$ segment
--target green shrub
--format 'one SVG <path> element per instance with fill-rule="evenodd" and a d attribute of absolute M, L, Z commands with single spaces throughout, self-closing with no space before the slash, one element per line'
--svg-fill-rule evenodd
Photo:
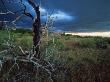
<path fill-rule="evenodd" d="M 59 37 L 54 37 L 54 43 L 52 38 L 48 43 L 48 46 L 53 46 L 57 48 L 58 49 L 63 49 L 64 47 L 63 41 L 62 43 Z"/>
<path fill-rule="evenodd" d="M 95 42 L 93 38 L 80 38 L 79 41 L 79 46 L 85 48 L 95 48 Z"/>
<path fill-rule="evenodd" d="M 106 39 L 104 38 L 95 38 L 96 43 L 94 44 L 96 44 L 96 48 L 101 49 L 99 48 L 104 49 L 108 48 L 108 43 Z"/>

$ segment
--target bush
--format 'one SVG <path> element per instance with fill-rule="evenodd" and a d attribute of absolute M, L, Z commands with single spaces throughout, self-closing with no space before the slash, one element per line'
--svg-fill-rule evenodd
<path fill-rule="evenodd" d="M 53 46 L 58 49 L 63 49 L 64 47 L 64 43 L 62 42 L 61 41 L 59 37 L 54 37 L 54 43 L 52 38 L 48 43 L 48 46 Z"/>
<path fill-rule="evenodd" d="M 93 38 L 81 38 L 79 41 L 80 46 L 84 48 L 94 48 L 95 46 L 95 42 Z"/>
<path fill-rule="evenodd" d="M 108 47 L 108 43 L 106 39 L 104 38 L 95 38 L 96 43 L 94 44 L 96 44 L 96 48 L 101 49 L 107 49 Z"/>

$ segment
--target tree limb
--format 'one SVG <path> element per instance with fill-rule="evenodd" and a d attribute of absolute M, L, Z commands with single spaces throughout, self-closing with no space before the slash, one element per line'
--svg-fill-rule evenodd
<path fill-rule="evenodd" d="M 26 9 L 26 5 L 21 1 L 23 0 L 20 0 L 21 4 L 24 6 L 23 13 L 25 15 L 31 18 L 32 18 L 33 21 L 34 18 L 31 13 L 27 12 Z"/>
<path fill-rule="evenodd" d="M 36 10 L 37 5 L 32 1 L 34 0 L 27 0 L 30 5 Z"/>
<path fill-rule="evenodd" d="M 39 5 L 37 5 L 32 1 L 34 0 L 28 0 L 28 2 L 34 9 L 36 13 L 37 14 L 39 10 Z"/>

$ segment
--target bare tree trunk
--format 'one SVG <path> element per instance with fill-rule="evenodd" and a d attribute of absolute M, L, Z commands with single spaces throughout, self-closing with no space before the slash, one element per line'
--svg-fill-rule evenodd
<path fill-rule="evenodd" d="M 4 22 L 2 20 L 0 23 L 0 30 L 2 30 L 4 26 Z"/>
<path fill-rule="evenodd" d="M 39 46 L 40 38 L 40 30 L 41 32 L 40 28 L 41 26 L 40 15 L 39 6 L 37 6 L 35 10 L 37 15 L 38 16 L 34 19 L 33 26 L 33 43 L 34 47 L 35 55 L 36 58 L 40 58 Z"/>

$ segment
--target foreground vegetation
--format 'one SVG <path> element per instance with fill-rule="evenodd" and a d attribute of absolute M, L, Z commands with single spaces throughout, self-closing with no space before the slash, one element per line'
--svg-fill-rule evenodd
<path fill-rule="evenodd" d="M 57 33 L 49 33 L 49 37 L 43 36 L 41 39 L 41 53 L 42 57 L 49 61 L 54 65 L 59 68 L 56 73 L 56 74 L 55 78 L 57 79 L 56 82 L 109 82 L 110 80 L 110 59 L 109 61 L 110 55 L 110 38 L 94 37 L 84 37 L 68 35 Z M 0 33 L 0 51 L 4 50 L 8 47 L 3 44 L 7 41 L 9 40 L 14 43 L 13 44 L 21 46 L 24 49 L 22 50 L 28 51 L 32 49 L 32 34 L 30 30 L 22 30 L 19 29 L 14 31 L 8 32 L 5 30 L 1 30 Z M 16 52 L 18 56 L 20 53 L 19 49 L 16 47 L 15 52 Z M 68 73 L 68 77 L 66 77 L 62 74 L 64 73 Z M 64 78 L 67 78 L 66 81 L 64 81 Z M 10 37 L 8 36 L 10 33 Z M 64 70 L 65 68 L 66 70 L 66 71 Z"/>

